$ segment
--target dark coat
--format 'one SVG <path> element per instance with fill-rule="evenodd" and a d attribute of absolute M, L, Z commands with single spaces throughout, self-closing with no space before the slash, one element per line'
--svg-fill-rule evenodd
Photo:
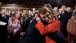
<path fill-rule="evenodd" d="M 26 24 L 25 21 L 21 23 L 19 24 L 21 24 L 21 28 L 22 32 L 25 32 L 28 26 L 27 22 Z"/>
<path fill-rule="evenodd" d="M 0 23 L 0 43 L 7 43 L 7 29 L 6 25 L 1 25 Z"/>
<path fill-rule="evenodd" d="M 71 18 L 72 14 L 72 12 L 68 12 L 66 11 L 62 14 L 64 15 L 60 14 L 60 19 L 59 19 L 61 24 L 60 27 L 60 31 L 65 35 L 67 35 L 67 28 L 66 28 L 68 20 Z"/>
<path fill-rule="evenodd" d="M 36 19 L 35 21 L 34 19 L 28 27 L 25 34 L 19 42 L 20 43 L 44 43 L 44 38 L 40 33 L 35 26 L 37 23 Z"/>

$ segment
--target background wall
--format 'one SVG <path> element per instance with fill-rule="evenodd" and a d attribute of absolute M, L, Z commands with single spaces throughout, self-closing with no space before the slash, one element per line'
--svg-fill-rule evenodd
<path fill-rule="evenodd" d="M 9 11 L 9 10 L 12 11 L 20 11 L 28 9 L 27 10 L 34 8 L 38 9 L 42 7 L 40 6 L 27 6 L 23 5 L 11 4 L 4 4 L 0 5 L 1 10 L 2 9 L 5 9 Z"/>

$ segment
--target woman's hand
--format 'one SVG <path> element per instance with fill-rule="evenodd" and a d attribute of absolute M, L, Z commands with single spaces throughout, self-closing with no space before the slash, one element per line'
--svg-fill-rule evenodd
<path fill-rule="evenodd" d="M 11 28 L 10 27 L 8 32 L 10 33 L 13 33 L 13 29 Z"/>
<path fill-rule="evenodd" d="M 23 36 L 24 36 L 25 32 L 21 32 L 20 35 Z"/>

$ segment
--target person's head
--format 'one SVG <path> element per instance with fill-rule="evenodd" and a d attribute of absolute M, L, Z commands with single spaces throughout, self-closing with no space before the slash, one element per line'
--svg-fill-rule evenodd
<path fill-rule="evenodd" d="M 16 18 L 19 18 L 20 16 L 20 14 L 18 13 L 16 13 Z"/>
<path fill-rule="evenodd" d="M 41 8 L 41 10 L 40 8 L 38 12 L 41 19 L 46 21 L 49 22 L 49 19 L 52 20 L 52 13 L 45 8 Z M 51 22 L 51 21 L 50 20 L 50 22 Z"/>
<path fill-rule="evenodd" d="M 24 22 L 25 20 L 24 16 L 23 18 L 22 16 L 20 19 L 20 22 Z"/>
<path fill-rule="evenodd" d="M 38 13 L 36 12 L 35 11 L 34 18 L 37 18 L 38 17 Z"/>
<path fill-rule="evenodd" d="M 36 11 L 36 9 L 35 8 L 32 9 L 33 11 L 34 14 Z"/>
<path fill-rule="evenodd" d="M 69 12 L 71 11 L 71 8 L 69 7 L 68 6 L 66 10 L 68 11 L 66 12 Z"/>
<path fill-rule="evenodd" d="M 31 14 L 34 12 L 31 10 L 28 11 L 30 15 Z"/>
<path fill-rule="evenodd" d="M 16 19 L 15 14 L 11 14 L 11 20 L 14 21 L 15 21 L 15 17 Z"/>
<path fill-rule="evenodd" d="M 2 12 L 2 14 L 6 14 L 6 10 L 2 10 L 1 14 Z"/>
<path fill-rule="evenodd" d="M 28 17 L 30 15 L 26 14 L 25 13 L 25 17 Z"/>
<path fill-rule="evenodd" d="M 64 11 L 61 7 L 59 10 L 60 13 L 64 12 Z"/>
<path fill-rule="evenodd" d="M 66 10 L 66 5 L 62 5 L 61 9 L 62 8 L 65 12 Z"/>
<path fill-rule="evenodd" d="M 17 12 L 19 14 L 22 12 L 19 12 L 21 11 Z"/>
<path fill-rule="evenodd" d="M 54 9 L 54 12 L 58 12 L 58 7 L 54 7 L 53 11 Z"/>

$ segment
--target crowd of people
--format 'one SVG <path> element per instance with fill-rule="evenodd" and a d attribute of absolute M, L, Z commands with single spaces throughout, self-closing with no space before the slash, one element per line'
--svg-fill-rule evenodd
<path fill-rule="evenodd" d="M 0 40 L 1 38 L 0 42 L 4 43 L 8 43 L 7 42 L 8 39 L 9 43 L 65 43 L 65 38 L 68 38 L 68 43 L 75 42 L 76 40 L 75 28 L 76 26 L 75 27 L 76 16 L 76 5 L 74 10 L 71 9 L 71 7 L 67 7 L 66 5 L 62 5 L 61 8 L 56 7 L 52 8 L 53 7 L 49 4 L 45 4 L 43 7 L 38 10 L 37 11 L 34 7 L 32 10 L 26 10 L 22 12 L 9 12 L 11 11 L 7 12 L 7 11 L 3 9 L 0 13 L 0 35 L 1 33 L 0 37 L 1 35 Z"/>

